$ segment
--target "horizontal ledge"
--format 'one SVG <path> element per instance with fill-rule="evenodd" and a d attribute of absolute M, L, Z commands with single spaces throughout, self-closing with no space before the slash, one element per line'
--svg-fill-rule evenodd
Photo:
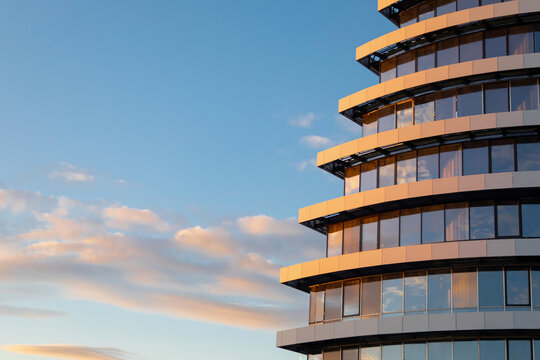
<path fill-rule="evenodd" d="M 443 335 L 449 336 L 464 333 L 479 336 L 497 333 L 500 337 L 503 332 L 509 335 L 527 334 L 540 328 L 540 312 L 524 311 L 502 311 L 495 312 L 429 314 L 384 318 L 360 319 L 315 325 L 279 331 L 276 338 L 277 346 L 286 349 L 303 352 L 329 344 L 335 345 L 353 343 L 357 341 L 379 341 L 387 339 L 413 340 L 422 336 L 431 337 Z"/>
<path fill-rule="evenodd" d="M 437 84 L 453 80 L 466 79 L 472 77 L 494 73 L 532 69 L 540 67 L 540 53 L 527 53 L 529 54 L 512 55 L 475 60 L 438 67 L 406 75 L 377 84 L 340 99 L 338 109 L 339 113 L 344 113 L 354 108 L 363 106 L 375 100 L 417 88 L 422 88 L 427 85 Z"/>
<path fill-rule="evenodd" d="M 468 240 L 415 245 L 365 251 L 314 260 L 281 268 L 280 273 L 280 283 L 308 292 L 311 285 L 342 280 L 352 277 L 357 277 L 373 268 L 379 272 L 382 267 L 388 267 L 390 272 L 410 268 L 417 268 L 433 262 L 462 261 L 481 258 L 485 261 L 491 258 L 535 257 L 540 255 L 540 239 L 536 238 L 524 239 L 513 239 Z"/>

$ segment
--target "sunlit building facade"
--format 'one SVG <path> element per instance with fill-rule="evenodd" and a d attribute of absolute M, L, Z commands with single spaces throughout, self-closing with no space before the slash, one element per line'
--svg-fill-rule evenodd
<path fill-rule="evenodd" d="M 379 83 L 339 100 L 339 112 L 363 128 L 363 137 L 319 152 L 316 165 L 343 180 L 343 196 L 300 209 L 298 222 L 326 236 L 326 257 L 281 269 L 281 283 L 309 294 L 308 325 L 278 332 L 276 346 L 306 355 L 312 360 L 540 360 L 540 0 L 378 0 L 378 11 L 399 28 L 357 48 L 355 59 L 379 77 Z"/>

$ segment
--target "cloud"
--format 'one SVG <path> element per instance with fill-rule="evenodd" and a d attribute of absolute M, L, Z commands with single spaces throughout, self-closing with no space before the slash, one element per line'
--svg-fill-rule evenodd
<path fill-rule="evenodd" d="M 148 209 L 140 209 L 130 208 L 126 206 L 114 206 L 112 207 L 108 207 L 103 210 L 103 215 L 107 220 L 107 225 L 113 228 L 124 229 L 130 229 L 135 226 L 140 226 L 164 232 L 169 231 L 169 225 L 156 214 Z"/>
<path fill-rule="evenodd" d="M 310 165 L 316 168 L 317 167 L 315 159 L 308 159 L 310 160 L 303 161 L 299 163 L 296 164 L 296 167 L 298 171 L 303 171 L 307 169 L 309 165 Z"/>
<path fill-rule="evenodd" d="M 307 128 L 311 126 L 315 118 L 314 114 L 310 112 L 310 113 L 305 114 L 289 120 L 289 125 L 297 127 L 300 127 Z"/>
<path fill-rule="evenodd" d="M 7 305 L 0 305 L 0 314 L 6 316 L 13 316 L 40 319 L 65 316 L 66 313 L 48 310 L 20 307 L 11 306 Z"/>
<path fill-rule="evenodd" d="M 95 179 L 95 177 L 87 172 L 86 170 L 80 169 L 71 164 L 64 162 L 60 162 L 60 169 L 50 172 L 48 176 L 52 179 L 56 179 L 58 178 L 62 179 L 67 182 L 93 182 Z"/>
<path fill-rule="evenodd" d="M 59 344 L 37 345 L 27 345 L 15 344 L 2 346 L 2 350 L 9 352 L 35 356 L 50 357 L 55 357 L 63 359 L 78 360 L 123 360 L 128 358 L 128 354 L 121 350 L 114 348 L 101 348 L 73 345 Z"/>
<path fill-rule="evenodd" d="M 331 144 L 331 140 L 325 137 L 320 136 L 316 135 L 306 135 L 308 136 L 304 136 L 300 139 L 300 143 L 304 145 L 308 146 L 312 148 L 320 148 L 328 145 Z"/>
<path fill-rule="evenodd" d="M 175 221 L 184 221 L 180 215 L 166 220 L 150 209 L 133 209 L 121 204 L 87 203 L 64 197 L 44 197 L 36 193 L 29 193 L 3 189 L 0 194 L 9 194 L 10 204 L 24 203 L 11 217 L 34 220 L 8 233 L 0 226 L 0 286 L 12 284 L 26 284 L 20 291 L 4 294 L 2 301 L 15 303 L 31 296 L 38 290 L 53 300 L 57 298 L 100 302 L 128 310 L 241 327 L 271 330 L 301 324 L 306 315 L 301 306 L 306 301 L 305 295 L 279 284 L 279 267 L 322 257 L 325 238 L 299 225 L 294 218 L 278 219 L 262 214 L 213 223 L 207 227 L 185 225 Z M 0 306 L 0 311 L 20 316 L 44 317 L 58 315 L 45 311 Z M 48 201 L 27 201 L 34 198 Z"/>

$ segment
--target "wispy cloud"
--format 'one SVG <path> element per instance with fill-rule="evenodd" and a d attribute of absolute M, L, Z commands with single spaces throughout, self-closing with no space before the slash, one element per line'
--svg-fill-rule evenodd
<path fill-rule="evenodd" d="M 325 137 L 320 136 L 316 135 L 306 135 L 308 136 L 304 136 L 300 139 L 300 143 L 308 146 L 315 149 L 330 145 L 331 144 L 331 140 Z"/>
<path fill-rule="evenodd" d="M 37 345 L 31 345 L 14 344 L 1 346 L 3 350 L 9 352 L 44 357 L 55 357 L 63 359 L 76 360 L 123 360 L 128 359 L 129 354 L 121 350 L 114 348 L 101 348 L 73 345 L 59 344 Z"/>
<path fill-rule="evenodd" d="M 0 314 L 6 316 L 13 316 L 40 319 L 65 316 L 66 313 L 41 309 L 30 308 L 5 305 L 0 305 Z"/>
<path fill-rule="evenodd" d="M 316 235 L 297 224 L 295 219 L 277 219 L 263 214 L 242 217 L 229 221 L 217 222 L 208 227 L 188 226 L 160 217 L 155 211 L 148 209 L 135 209 L 119 204 L 88 204 L 63 197 L 50 198 L 34 193 L 34 198 L 47 198 L 47 202 L 29 201 L 32 194 L 5 189 L 0 191 L 8 200 L 0 210 L 25 218 L 34 217 L 27 228 L 6 234 L 0 227 L 0 284 L 16 283 L 33 284 L 41 289 L 48 289 L 46 294 L 58 294 L 64 298 L 81 299 L 100 302 L 135 311 L 165 314 L 169 316 L 250 328 L 269 329 L 298 325 L 305 318 L 305 312 L 301 311 L 303 297 L 279 284 L 279 267 L 319 257 L 322 247 L 314 242 Z M 16 215 L 12 213 L 13 205 L 19 202 L 25 202 Z M 17 295 L 24 299 L 24 294 L 17 294 L 6 301 L 17 301 Z M 18 309 L 4 308 L 14 314 Z M 23 315 L 25 309 L 19 309 L 19 314 Z"/>
<path fill-rule="evenodd" d="M 297 127 L 300 127 L 307 128 L 311 126 L 315 118 L 314 114 L 310 112 L 311 113 L 304 114 L 296 117 L 289 120 L 289 125 Z"/>
<path fill-rule="evenodd" d="M 314 166 L 312 167 L 316 168 L 316 160 L 314 159 L 311 159 L 304 161 L 295 164 L 297 170 L 300 171 L 304 171 L 304 170 L 308 169 L 308 166 Z"/>
<path fill-rule="evenodd" d="M 48 176 L 52 179 L 61 179 L 67 182 L 92 182 L 96 179 L 93 175 L 89 174 L 87 170 L 81 169 L 71 164 L 64 162 L 59 162 L 59 169 L 50 172 Z"/>

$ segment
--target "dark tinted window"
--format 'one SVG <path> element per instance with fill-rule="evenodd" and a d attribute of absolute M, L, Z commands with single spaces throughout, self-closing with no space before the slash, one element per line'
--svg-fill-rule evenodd
<path fill-rule="evenodd" d="M 534 38 L 532 25 L 525 25 L 523 26 L 517 26 L 509 28 L 508 44 L 509 48 L 509 55 L 513 55 L 530 53 L 534 52 Z"/>
<path fill-rule="evenodd" d="M 476 311 L 477 307 L 478 286 L 477 281 L 477 274 L 476 269 L 466 269 L 462 270 L 454 270 L 452 274 L 452 301 L 454 312 L 467 311 Z"/>
<path fill-rule="evenodd" d="M 360 296 L 360 280 L 353 280 L 344 282 L 344 286 L 343 291 L 344 291 L 343 312 L 343 316 L 353 316 L 359 314 Z"/>
<path fill-rule="evenodd" d="M 508 360 L 532 360 L 531 347 L 531 340 L 508 340 Z"/>
<path fill-rule="evenodd" d="M 451 64 L 459 63 L 459 42 L 457 37 L 442 41 L 437 44 L 437 66 L 443 66 Z"/>
<path fill-rule="evenodd" d="M 389 106 L 379 111 L 378 127 L 378 132 L 381 132 L 391 130 L 395 128 L 395 121 L 394 106 Z"/>
<path fill-rule="evenodd" d="M 458 0 L 457 3 L 457 11 L 467 9 L 480 6 L 480 4 L 479 0 Z"/>
<path fill-rule="evenodd" d="M 381 285 L 380 276 L 372 276 L 370 277 L 364 277 L 362 280 L 362 297 L 361 312 L 363 317 L 372 317 L 380 315 L 381 299 Z"/>
<path fill-rule="evenodd" d="M 491 151 L 491 170 L 493 173 L 504 172 L 509 172 L 514 171 L 514 145 L 512 139 L 503 139 L 501 140 L 497 140 L 492 142 Z"/>
<path fill-rule="evenodd" d="M 478 141 L 480 142 L 467 143 L 463 144 L 463 175 L 467 175 L 484 174 L 489 173 L 489 162 L 488 145 L 487 141 Z"/>
<path fill-rule="evenodd" d="M 374 189 L 377 187 L 377 161 L 371 161 L 373 162 L 366 163 L 361 165 L 360 186 L 361 191 L 364 191 Z"/>
<path fill-rule="evenodd" d="M 485 46 L 485 57 L 487 58 L 505 56 L 507 55 L 507 38 L 506 29 L 495 29 L 497 30 L 486 31 L 485 36 L 484 42 Z"/>
<path fill-rule="evenodd" d="M 495 231 L 494 208 L 493 204 L 490 202 L 480 202 L 478 203 L 472 203 L 469 208 L 470 214 L 470 239 L 489 239 L 495 237 Z"/>
<path fill-rule="evenodd" d="M 348 221 L 344 222 L 343 245 L 343 254 L 354 253 L 360 251 L 360 220 L 358 219 Z"/>
<path fill-rule="evenodd" d="M 452 241 L 467 240 L 469 237 L 469 216 L 468 207 L 466 203 L 455 203 L 446 205 L 445 214 L 445 235 L 446 241 Z"/>
<path fill-rule="evenodd" d="M 414 209 L 406 209 L 401 211 L 400 224 L 400 246 L 416 245 L 421 243 L 421 235 L 420 231 L 421 223 L 421 212 L 419 207 Z"/>
<path fill-rule="evenodd" d="M 508 82 L 500 82 L 502 83 L 488 84 L 484 85 L 484 95 L 485 113 L 489 113 L 506 112 L 509 110 L 509 105 Z"/>
<path fill-rule="evenodd" d="M 388 345 L 382 346 L 381 360 L 402 360 L 402 354 L 403 348 L 401 344 L 396 344 L 398 345 Z"/>
<path fill-rule="evenodd" d="M 377 216 L 370 216 L 372 217 L 367 217 L 362 220 L 362 245 L 361 250 L 363 251 L 377 249 L 378 225 Z"/>
<path fill-rule="evenodd" d="M 436 15 L 439 16 L 452 12 L 455 12 L 457 8 L 456 7 L 456 0 L 437 0 L 437 10 Z"/>
<path fill-rule="evenodd" d="M 437 93 L 435 103 L 435 120 L 442 120 L 456 117 L 456 93 L 454 89 L 449 91 L 445 91 Z"/>
<path fill-rule="evenodd" d="M 399 211 L 394 211 L 380 215 L 380 248 L 384 248 L 395 247 L 399 246 Z"/>
<path fill-rule="evenodd" d="M 388 60 L 380 62 L 380 78 L 381 82 L 387 81 L 396 78 L 397 64 L 397 62 L 396 58 L 393 58 Z"/>
<path fill-rule="evenodd" d="M 525 269 L 521 270 L 506 270 L 506 306 L 527 306 L 530 304 L 529 299 L 529 283 L 528 270 Z"/>
<path fill-rule="evenodd" d="M 478 270 L 479 303 L 480 311 L 487 311 L 502 310 L 504 306 L 503 291 L 503 274 L 502 270 Z"/>
<path fill-rule="evenodd" d="M 483 113 L 482 104 L 482 87 L 479 85 L 463 88 L 458 90 L 457 105 L 457 117 L 476 115 Z"/>
<path fill-rule="evenodd" d="M 435 1 L 431 0 L 418 6 L 418 20 L 421 21 L 431 18 L 435 17 Z"/>
<path fill-rule="evenodd" d="M 409 360 L 426 360 L 426 343 L 420 343 L 418 344 L 405 344 L 404 347 L 404 359 Z"/>
<path fill-rule="evenodd" d="M 447 270 L 433 270 L 428 272 L 428 310 L 431 312 L 446 312 L 450 310 L 451 298 L 451 273 Z"/>
<path fill-rule="evenodd" d="M 453 341 L 453 358 L 456 360 L 478 360 L 478 340 L 473 340 L 469 341 Z"/>
<path fill-rule="evenodd" d="M 519 213 L 518 204 L 511 202 L 507 203 L 501 203 L 496 206 L 497 212 L 497 235 L 500 237 L 515 236 L 519 236 Z"/>
<path fill-rule="evenodd" d="M 505 360 L 506 356 L 505 344 L 505 340 L 480 340 L 479 349 L 480 347 L 480 355 L 479 360 Z"/>
<path fill-rule="evenodd" d="M 532 304 L 534 308 L 535 312 L 540 310 L 540 270 L 536 269 L 532 271 L 531 270 L 532 286 Z M 536 358 L 540 360 L 540 357 Z"/>
<path fill-rule="evenodd" d="M 323 360 L 340 360 L 340 351 L 339 349 L 337 350 L 325 350 L 323 354 Z"/>
<path fill-rule="evenodd" d="M 443 205 L 435 205 L 433 206 L 429 206 L 423 207 L 422 214 L 422 243 L 429 243 L 444 242 L 444 216 Z"/>
<path fill-rule="evenodd" d="M 379 187 L 384 187 L 394 185 L 395 175 L 395 157 L 388 157 L 379 160 Z"/>
<path fill-rule="evenodd" d="M 539 219 L 540 209 L 540 203 L 527 201 L 522 203 L 521 207 L 522 213 L 522 237 L 540 237 L 540 223 Z"/>
<path fill-rule="evenodd" d="M 428 359 L 430 360 L 434 359 L 439 360 L 452 360 L 452 342 L 428 342 Z"/>
<path fill-rule="evenodd" d="M 517 171 L 535 171 L 540 170 L 540 143 L 537 138 L 532 138 L 534 139 L 529 139 L 518 141 L 517 146 Z"/>
<path fill-rule="evenodd" d="M 483 58 L 483 38 L 482 32 L 465 35 L 460 37 L 460 62 L 463 62 L 475 60 Z"/>
<path fill-rule="evenodd" d="M 418 14 L 417 10 L 419 10 L 415 7 L 401 12 L 400 15 L 400 23 L 402 27 L 407 26 L 409 25 L 417 22 L 417 18 Z"/>
<path fill-rule="evenodd" d="M 439 176 L 439 154 L 437 148 L 432 148 L 428 149 L 423 149 L 418 151 L 418 181 L 426 180 L 431 179 L 437 179 Z"/>
<path fill-rule="evenodd" d="M 511 81 L 511 111 L 517 111 L 534 110 L 538 109 L 538 88 L 537 79 L 526 79 L 524 80 L 517 80 Z"/>
<path fill-rule="evenodd" d="M 435 45 L 428 45 L 417 50 L 417 70 L 422 71 L 430 69 L 435 67 Z"/>
<path fill-rule="evenodd" d="M 445 145 L 440 147 L 440 171 L 439 173 L 441 178 L 449 177 L 460 176 L 462 167 L 461 162 L 462 157 L 461 154 L 461 144 L 454 144 L 452 145 Z"/>
<path fill-rule="evenodd" d="M 340 360 L 358 360 L 359 352 L 357 347 L 353 347 L 355 348 L 344 348 L 342 351 L 342 359 Z"/>
<path fill-rule="evenodd" d="M 378 117 L 377 112 L 374 112 L 363 116 L 362 119 L 363 126 L 362 127 L 363 132 L 363 136 L 367 136 L 372 135 L 377 133 L 377 129 Z"/>
<path fill-rule="evenodd" d="M 411 51 L 397 57 L 397 73 L 398 77 L 404 76 L 415 72 L 416 65 L 414 52 Z"/>

